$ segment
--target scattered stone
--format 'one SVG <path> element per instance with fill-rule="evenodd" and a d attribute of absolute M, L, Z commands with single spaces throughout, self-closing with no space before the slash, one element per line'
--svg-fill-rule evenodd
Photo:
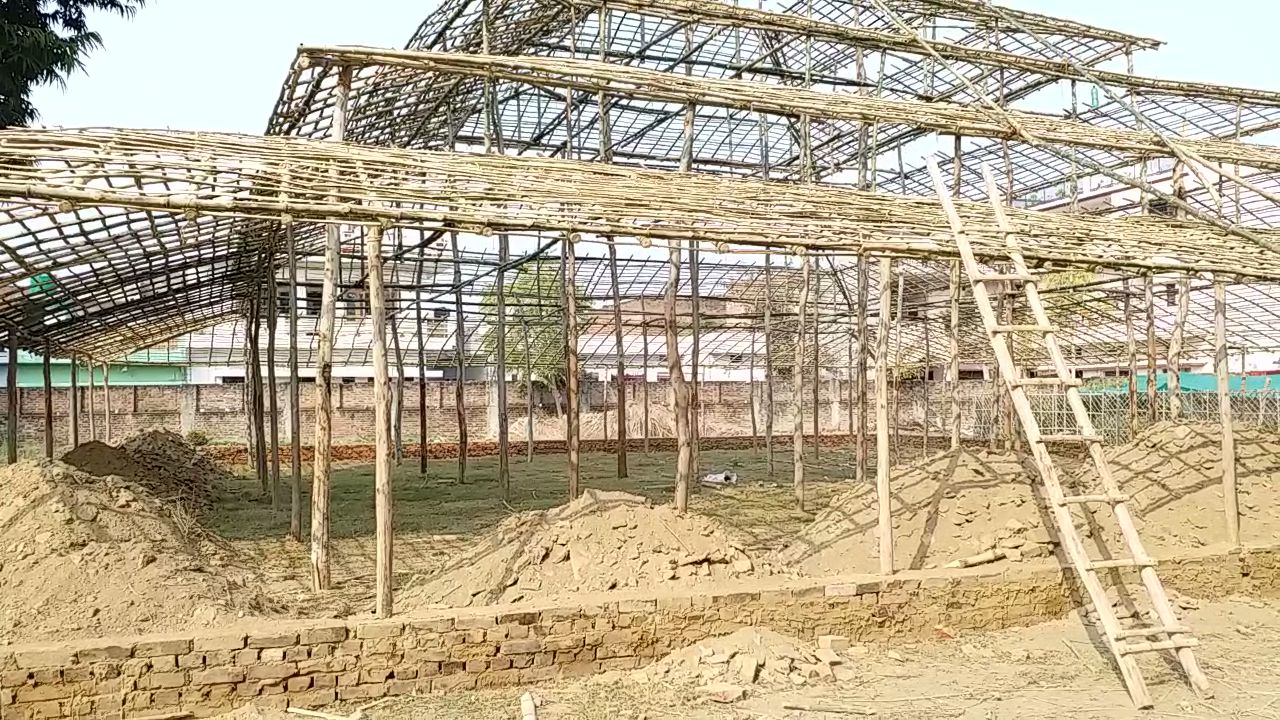
<path fill-rule="evenodd" d="M 817 638 L 819 648 L 830 650 L 836 652 L 846 652 L 850 647 L 849 637 L 837 635 L 824 635 Z"/>
<path fill-rule="evenodd" d="M 725 704 L 733 703 L 741 700 L 745 698 L 747 693 L 746 689 L 740 686 L 727 683 L 712 683 L 701 688 L 701 692 L 705 698 L 713 702 Z"/>

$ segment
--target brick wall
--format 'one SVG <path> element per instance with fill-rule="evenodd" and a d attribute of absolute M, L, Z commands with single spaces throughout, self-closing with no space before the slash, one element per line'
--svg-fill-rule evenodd
<path fill-rule="evenodd" d="M 762 626 L 810 640 L 818 634 L 843 634 L 861 642 L 931 637 L 939 623 L 963 633 L 1027 625 L 1067 615 L 1076 604 L 1074 586 L 1057 567 L 1006 570 L 978 569 L 956 573 L 917 572 L 882 580 L 873 577 L 782 582 L 711 595 L 618 596 L 597 603 L 567 606 L 521 605 L 434 612 L 386 620 L 301 622 L 176 636 L 127 638 L 45 646 L 24 645 L 0 649 L 0 718 L 19 720 L 50 718 L 131 718 L 177 712 L 210 715 L 250 701 L 269 706 L 317 707 L 340 700 L 362 700 L 390 695 L 525 684 L 639 667 L 674 649 L 746 626 Z M 1235 594 L 1274 596 L 1280 591 L 1279 547 L 1225 555 L 1200 555 L 1162 564 L 1162 578 L 1174 590 L 1209 599 Z"/>

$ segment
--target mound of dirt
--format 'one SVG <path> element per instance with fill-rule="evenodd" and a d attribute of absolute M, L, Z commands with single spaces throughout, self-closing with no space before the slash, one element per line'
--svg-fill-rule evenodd
<path fill-rule="evenodd" d="M 1147 548 L 1156 555 L 1168 555 L 1180 550 L 1226 543 L 1222 483 L 1221 426 L 1211 423 L 1178 423 L 1166 421 L 1152 425 L 1127 444 L 1108 449 L 1107 454 L 1112 474 L 1121 490 L 1131 497 L 1129 507 L 1136 517 L 1139 534 Z M 1238 427 L 1234 430 L 1237 484 L 1241 516 L 1241 539 L 1247 543 L 1272 543 L 1280 532 L 1280 434 Z M 1091 469 L 1076 481 L 1081 492 L 1097 491 L 1096 477 Z M 1111 513 L 1094 511 L 1100 525 L 1108 530 L 1107 537 L 1118 536 Z"/>
<path fill-rule="evenodd" d="M 637 673 L 643 680 L 670 683 L 694 683 L 704 685 L 713 692 L 723 692 L 730 688 L 795 686 L 837 677 L 852 672 L 843 653 L 849 646 L 846 638 L 834 638 L 839 643 L 828 643 L 830 647 L 818 649 L 807 643 L 765 628 L 744 628 L 728 635 L 710 638 L 672 653 Z"/>
<path fill-rule="evenodd" d="M 758 567 L 715 521 L 692 514 L 679 515 L 670 507 L 655 507 L 645 498 L 620 492 L 586 490 L 579 499 L 546 511 L 527 512 L 510 517 L 440 573 L 421 584 L 407 588 L 398 601 L 406 608 L 446 605 L 460 607 L 628 588 L 655 588 L 673 584 L 685 585 L 769 572 L 768 567 Z"/>
<path fill-rule="evenodd" d="M 0 469 L 0 606 L 0 644 L 52 638 L 62 639 L 139 632 L 160 632 L 219 624 L 240 616 L 270 614 L 271 608 L 251 589 L 258 586 L 251 571 L 232 566 L 230 555 L 213 545 L 181 509 L 155 499 L 144 485 L 116 477 L 98 478 L 58 463 L 37 464 L 25 462 Z"/>
<path fill-rule="evenodd" d="M 919 463 L 893 469 L 891 479 L 895 566 L 899 569 L 937 567 L 994 550 L 993 560 L 1021 560 L 1051 556 L 1057 533 L 1039 495 L 1039 480 L 1033 469 L 1024 466 L 1016 453 L 960 450 L 940 454 Z M 879 573 L 877 529 L 878 515 L 874 485 L 868 485 L 837 494 L 797 538 L 775 554 L 775 564 L 811 575 Z"/>
<path fill-rule="evenodd" d="M 181 503 L 197 511 L 206 509 L 220 490 L 233 476 L 197 450 L 176 433 L 164 430 L 149 430 L 130 435 L 117 447 L 93 440 L 77 447 L 62 456 L 62 461 L 93 476 L 118 476 L 141 484 L 157 497 L 173 503 Z"/>

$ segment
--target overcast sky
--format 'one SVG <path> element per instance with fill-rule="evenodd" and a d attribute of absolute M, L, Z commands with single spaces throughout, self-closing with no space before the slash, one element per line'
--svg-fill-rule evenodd
<path fill-rule="evenodd" d="M 65 91 L 56 87 L 41 88 L 34 97 L 43 124 L 51 126 L 115 126 L 261 133 L 298 44 L 357 44 L 400 48 L 436 3 L 432 0 L 209 0 L 151 0 L 131 23 L 104 15 L 95 22 L 107 46 L 88 59 L 88 73 L 72 78 Z M 1276 89 L 1271 53 L 1280 21 L 1280 3 L 1270 0 L 1220 0 L 1210 13 L 1201 2 L 1189 0 L 1005 0 L 1007 5 L 1165 40 L 1167 47 L 1137 56 L 1138 73 Z"/>

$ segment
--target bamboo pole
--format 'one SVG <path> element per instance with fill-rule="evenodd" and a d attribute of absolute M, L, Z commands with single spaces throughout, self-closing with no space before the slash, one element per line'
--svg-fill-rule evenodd
<path fill-rule="evenodd" d="M 892 574 L 894 570 L 893 535 L 891 511 L 890 466 L 890 439 L 888 409 L 888 366 L 889 362 L 888 341 L 890 320 L 892 260 L 882 256 L 879 260 L 879 314 L 876 355 L 876 414 L 877 466 L 876 477 L 878 520 L 877 532 L 880 570 L 882 574 Z"/>
<path fill-rule="evenodd" d="M 793 412 L 792 434 L 793 468 L 793 486 L 798 508 L 804 511 L 805 503 L 805 485 L 803 411 L 803 382 L 805 351 L 805 330 L 804 325 L 806 304 L 809 300 L 811 268 L 812 263 L 810 255 L 806 252 L 802 255 L 799 295 L 796 307 L 796 325 L 793 372 L 792 408 Z"/>
<path fill-rule="evenodd" d="M 262 379 L 262 359 L 260 349 L 260 338 L 261 298 L 257 297 L 251 302 L 248 321 L 250 342 L 248 348 L 250 375 L 249 395 L 251 402 L 250 409 L 254 442 L 254 450 L 257 472 L 263 494 L 269 495 L 273 510 L 276 506 L 276 494 L 270 483 L 265 425 L 264 389 Z"/>
<path fill-rule="evenodd" d="M 702 428 L 701 423 L 701 370 L 700 365 L 701 343 L 700 292 L 700 249 L 698 241 L 691 241 L 689 248 L 690 276 L 691 344 L 690 373 L 690 401 L 689 405 L 690 423 L 690 466 L 693 479 L 700 476 L 700 440 Z"/>
<path fill-rule="evenodd" d="M 1226 300 L 1225 283 L 1216 279 L 1214 285 L 1215 351 L 1215 373 L 1217 377 L 1217 390 L 1222 431 L 1221 447 L 1222 453 L 1222 474 L 1225 520 L 1228 540 L 1233 547 L 1240 547 L 1240 521 L 1236 480 L 1235 453 L 1229 380 L 1228 351 L 1226 328 Z"/>
<path fill-rule="evenodd" d="M 426 335 L 424 329 L 424 313 L 422 293 L 424 265 L 422 252 L 416 260 L 414 296 L 417 351 L 418 424 L 419 454 L 419 476 L 425 480 L 428 471 L 429 437 L 427 422 L 427 397 L 425 353 Z"/>
<path fill-rule="evenodd" d="M 282 488 L 280 474 L 280 447 L 278 389 L 276 366 L 276 337 L 278 317 L 278 291 L 274 261 L 270 261 L 267 266 L 267 339 L 266 356 L 267 382 L 266 393 L 269 442 L 269 462 L 273 510 L 278 510 L 282 502 Z M 107 381 L 104 374 L 104 386 Z"/>
<path fill-rule="evenodd" d="M 53 392 L 51 365 L 51 349 L 49 341 L 45 338 L 42 357 L 43 407 L 43 434 L 45 458 L 51 460 L 54 456 L 54 441 Z"/>
<path fill-rule="evenodd" d="M 390 617 L 392 612 L 393 552 L 392 495 L 391 491 L 392 471 L 391 404 L 386 335 L 387 316 L 382 261 L 382 227 L 366 228 L 367 292 L 369 297 L 372 331 L 372 352 L 374 379 L 375 445 L 376 592 L 375 611 L 378 617 Z"/>
<path fill-rule="evenodd" d="M 85 364 L 88 370 L 87 404 L 88 418 L 88 424 L 90 441 L 94 441 L 98 440 L 96 418 L 96 388 L 94 362 L 90 356 Z"/>
<path fill-rule="evenodd" d="M 1181 354 L 1184 341 L 1184 330 L 1189 308 L 1189 280 L 1184 276 L 1178 278 L 1176 285 L 1176 314 L 1168 350 L 1167 367 L 1170 418 L 1176 421 L 1182 418 L 1182 400 L 1180 390 L 1180 378 Z"/>
<path fill-rule="evenodd" d="M 392 406 L 390 422 L 392 442 L 393 463 L 397 468 L 402 464 L 404 455 L 403 412 L 404 407 L 405 373 L 399 326 L 399 313 L 392 311 L 389 324 L 391 339 L 391 355 L 395 368 L 394 381 L 391 386 L 391 398 Z M 392 272 L 398 284 L 399 278 L 398 268 L 393 265 Z M 400 257 L 399 247 L 394 257 Z"/>
<path fill-rule="evenodd" d="M 859 254 L 858 258 L 857 321 L 860 337 L 858 348 L 856 378 L 856 390 L 858 411 L 856 434 L 856 454 L 855 481 L 858 486 L 863 486 L 866 480 L 868 448 L 867 415 L 868 386 L 867 382 L 869 346 L 866 341 L 867 329 L 867 307 L 869 299 L 869 272 L 866 255 Z"/>
<path fill-rule="evenodd" d="M 691 482 L 690 473 L 691 453 L 688 414 L 689 395 L 684 380 L 678 344 L 679 340 L 676 310 L 676 294 L 680 279 L 681 253 L 680 242 L 672 239 L 669 243 L 669 275 L 664 304 L 664 318 L 666 353 L 669 378 L 673 398 L 677 453 L 675 496 L 676 511 L 684 513 L 687 509 Z"/>
<path fill-rule="evenodd" d="M 567 387 L 567 414 L 566 419 L 568 462 L 568 492 L 570 500 L 576 499 L 580 491 L 580 417 L 578 335 L 575 238 L 566 233 L 561 244 L 565 271 L 562 276 L 562 300 L 564 304 L 565 340 Z"/>
<path fill-rule="evenodd" d="M 617 437 L 617 477 L 620 479 L 628 477 L 627 443 L 627 414 L 625 378 L 625 358 L 621 312 L 621 304 L 616 248 L 612 238 L 608 238 L 608 244 L 613 306 L 613 314 L 616 357 L 616 369 Z"/>
<path fill-rule="evenodd" d="M 332 363 L 336 309 L 336 289 L 339 269 L 340 227 L 330 223 L 326 228 L 325 252 L 320 311 L 317 331 L 318 337 L 313 464 L 311 528 L 311 561 L 313 590 L 322 591 L 331 588 L 331 570 L 329 556 L 329 513 L 332 470 L 331 465 L 332 419 Z M 335 92 L 330 140 L 340 142 L 345 139 L 347 114 L 352 72 L 350 67 L 341 67 Z"/>
<path fill-rule="evenodd" d="M 18 337 L 16 326 L 11 324 L 8 330 L 8 360 L 6 369 L 7 407 L 6 440 L 7 462 L 12 465 L 16 463 L 18 459 L 19 390 L 18 385 Z"/>
<path fill-rule="evenodd" d="M 959 261 L 952 261 L 950 265 L 949 286 L 949 299 L 950 311 L 948 335 L 949 364 L 950 428 L 950 449 L 957 450 L 961 445 L 961 433 L 960 374 L 959 341 L 961 278 L 961 267 Z M 959 199 L 961 192 L 962 154 L 962 136 L 956 135 L 954 139 L 954 148 L 952 197 Z"/>
<path fill-rule="evenodd" d="M 757 414 L 758 410 L 758 400 L 756 386 L 756 367 L 755 356 L 757 348 L 756 330 L 752 329 L 749 362 L 749 406 L 751 426 L 752 449 L 757 455 L 759 451 L 759 431 Z"/>
<path fill-rule="evenodd" d="M 820 266 L 814 261 L 810 260 L 812 265 L 813 283 L 813 357 L 812 365 L 813 373 L 812 383 L 814 454 L 815 460 L 819 458 L 820 450 L 820 388 L 819 365 L 819 320 L 821 289 L 821 277 Z"/>
<path fill-rule="evenodd" d="M 534 425 L 533 394 L 533 380 L 529 328 L 527 320 L 521 320 L 524 348 L 526 393 L 526 462 L 531 464 L 534 454 L 534 444 L 535 440 Z"/>
<path fill-rule="evenodd" d="M 458 232 L 450 232 L 450 245 L 453 273 L 455 328 L 454 344 L 455 366 L 455 407 L 457 434 L 457 482 L 461 484 L 466 482 L 467 476 L 468 447 L 468 425 L 466 416 L 465 393 L 465 351 L 466 337 L 462 289 L 461 265 Z"/>
<path fill-rule="evenodd" d="M 768 476 L 772 478 L 775 471 L 775 464 L 773 448 L 774 432 L 774 378 L 772 360 L 772 333 L 771 313 L 772 297 L 771 254 L 766 252 L 764 258 L 764 274 L 765 296 L 763 319 L 765 338 L 765 371 L 766 375 L 765 394 L 765 448 Z"/>
<path fill-rule="evenodd" d="M 642 370 L 643 374 L 642 387 L 642 412 L 643 434 L 643 452 L 647 455 L 650 451 L 650 388 L 648 368 L 649 356 L 648 328 L 647 319 L 642 329 Z"/>
<path fill-rule="evenodd" d="M 70 353 L 69 358 L 70 381 L 69 392 L 69 439 L 72 450 L 80 445 L 80 399 L 78 377 L 78 368 L 77 357 L 75 353 Z"/>
<path fill-rule="evenodd" d="M 891 400 L 892 408 L 890 415 L 892 422 L 892 453 L 894 462 L 898 461 L 901 451 L 899 414 L 900 388 L 899 369 L 902 357 L 902 318 L 905 274 L 900 270 L 897 276 L 897 291 L 895 300 L 896 306 L 893 318 L 893 325 L 895 337 L 894 352 L 895 371 L 893 375 Z"/>
<path fill-rule="evenodd" d="M 498 233 L 498 267 L 495 284 L 497 325 L 496 348 L 497 357 L 496 382 L 498 425 L 498 481 L 503 500 L 509 499 L 510 494 L 508 395 L 506 357 L 506 308 L 505 267 L 510 258 L 509 237 L 508 233 Z M 484 151 L 488 155 L 494 147 L 495 141 L 498 153 L 504 153 L 501 127 L 497 119 L 497 105 L 493 80 L 487 77 L 484 82 Z M 492 34 L 492 5 L 490 0 L 484 0 L 482 4 L 482 52 L 489 54 Z"/>
<path fill-rule="evenodd" d="M 1148 405 L 1148 418 L 1150 422 L 1154 422 L 1158 419 L 1156 378 L 1157 366 L 1154 292 L 1153 287 L 1153 275 L 1147 272 L 1144 276 L 1144 301 L 1147 313 L 1146 337 L 1147 367 L 1147 385 L 1146 394 Z"/>
<path fill-rule="evenodd" d="M 1126 328 L 1126 341 L 1128 372 L 1127 394 L 1128 402 L 1127 426 L 1130 437 L 1136 430 L 1138 410 L 1137 405 L 1137 355 L 1136 334 L 1132 306 L 1132 299 L 1133 293 L 1130 280 L 1126 278 L 1123 285 L 1123 309 Z"/>
<path fill-rule="evenodd" d="M 111 413 L 112 415 L 110 387 L 110 366 L 109 362 L 102 362 L 103 382 L 102 381 L 103 392 L 104 420 L 104 440 L 107 444 L 111 444 L 113 439 Z"/>
<path fill-rule="evenodd" d="M 929 456 L 930 436 L 930 377 L 932 366 L 932 358 L 930 325 L 931 321 L 928 316 L 928 312 L 926 308 L 923 320 L 924 324 L 923 333 L 925 370 L 922 375 L 923 413 L 922 452 L 925 457 Z"/>
<path fill-rule="evenodd" d="M 289 431 L 290 445 L 290 516 L 289 537 L 300 543 L 302 539 L 302 486 L 300 386 L 297 337 L 298 333 L 298 297 L 297 252 L 293 223 L 285 222 L 285 237 L 287 257 L 289 297 L 288 314 Z"/>

